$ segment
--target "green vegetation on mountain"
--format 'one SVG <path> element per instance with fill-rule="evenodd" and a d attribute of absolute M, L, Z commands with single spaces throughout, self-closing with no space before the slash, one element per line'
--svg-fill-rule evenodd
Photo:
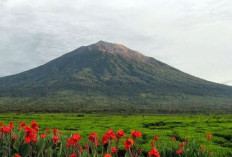
<path fill-rule="evenodd" d="M 232 112 L 232 87 L 214 83 L 197 78 L 176 69 L 153 58 L 144 56 L 138 52 L 129 49 L 122 45 L 114 44 L 101 41 L 97 43 L 89 46 L 84 46 L 77 49 L 43 65 L 34 69 L 15 75 L 0 78 L 0 109 L 2 112 L 7 111 L 58 111 L 105 112 L 138 112 L 161 113 L 184 112 Z"/>

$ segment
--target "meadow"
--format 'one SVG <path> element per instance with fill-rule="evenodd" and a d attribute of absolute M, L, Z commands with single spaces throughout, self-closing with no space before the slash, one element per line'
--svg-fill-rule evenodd
<path fill-rule="evenodd" d="M 221 156 L 232 156 L 232 115 L 111 115 L 91 114 L 69 113 L 40 114 L 28 114 L 6 113 L 2 113 L 0 116 L 0 122 L 7 123 L 11 121 L 16 124 L 25 120 L 29 125 L 32 120 L 37 121 L 41 131 L 47 128 L 56 128 L 61 130 L 63 134 L 68 134 L 78 132 L 82 137 L 81 143 L 85 144 L 88 137 L 91 132 L 96 132 L 100 137 L 110 128 L 116 131 L 120 129 L 124 130 L 124 131 L 128 137 L 132 130 L 138 130 L 143 133 L 142 137 L 137 141 L 141 146 L 142 150 L 146 152 L 150 151 L 150 143 L 155 134 L 159 136 L 157 143 L 158 146 L 168 146 L 173 142 L 171 137 L 175 136 L 178 141 L 182 141 L 187 138 L 190 141 L 195 141 L 202 146 L 206 146 L 206 150 L 214 152 L 214 156 L 220 157 Z M 206 134 L 212 134 L 212 141 L 206 140 Z M 123 150 L 123 145 L 120 144 L 119 148 Z"/>

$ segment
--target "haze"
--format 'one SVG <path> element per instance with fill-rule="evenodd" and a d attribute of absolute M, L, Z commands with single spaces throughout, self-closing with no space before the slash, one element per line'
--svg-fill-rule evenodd
<path fill-rule="evenodd" d="M 81 46 L 91 44 L 101 40 L 122 44 L 132 49 L 137 50 L 145 55 L 153 57 L 183 71 L 198 77 L 208 80 L 221 83 L 231 84 L 232 76 L 232 1 L 230 0 L 134 0 L 119 0 L 115 1 L 111 0 L 71 0 L 67 1 L 55 0 L 0 0 L 0 76 L 5 76 L 21 72 L 36 67 L 77 48 Z"/>

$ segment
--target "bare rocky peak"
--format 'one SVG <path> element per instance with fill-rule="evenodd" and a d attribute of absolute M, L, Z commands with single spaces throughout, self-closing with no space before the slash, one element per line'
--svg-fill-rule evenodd
<path fill-rule="evenodd" d="M 128 59 L 139 61 L 142 62 L 140 61 L 144 62 L 147 61 L 148 57 L 147 57 L 136 51 L 132 50 L 128 48 L 123 45 L 119 44 L 111 43 L 103 41 L 100 41 L 93 45 L 97 47 L 99 51 L 101 51 L 109 53 L 115 55 L 119 55 L 124 57 Z"/>

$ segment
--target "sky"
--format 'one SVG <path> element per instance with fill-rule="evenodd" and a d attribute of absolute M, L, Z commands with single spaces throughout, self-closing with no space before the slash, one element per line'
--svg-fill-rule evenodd
<path fill-rule="evenodd" d="M 232 0 L 0 0 L 0 77 L 18 73 L 41 65 L 81 46 L 95 43 L 100 40 L 122 44 L 132 49 L 139 51 L 145 55 L 153 57 L 172 66 L 192 75 L 211 81 L 221 83 L 232 84 Z"/>

